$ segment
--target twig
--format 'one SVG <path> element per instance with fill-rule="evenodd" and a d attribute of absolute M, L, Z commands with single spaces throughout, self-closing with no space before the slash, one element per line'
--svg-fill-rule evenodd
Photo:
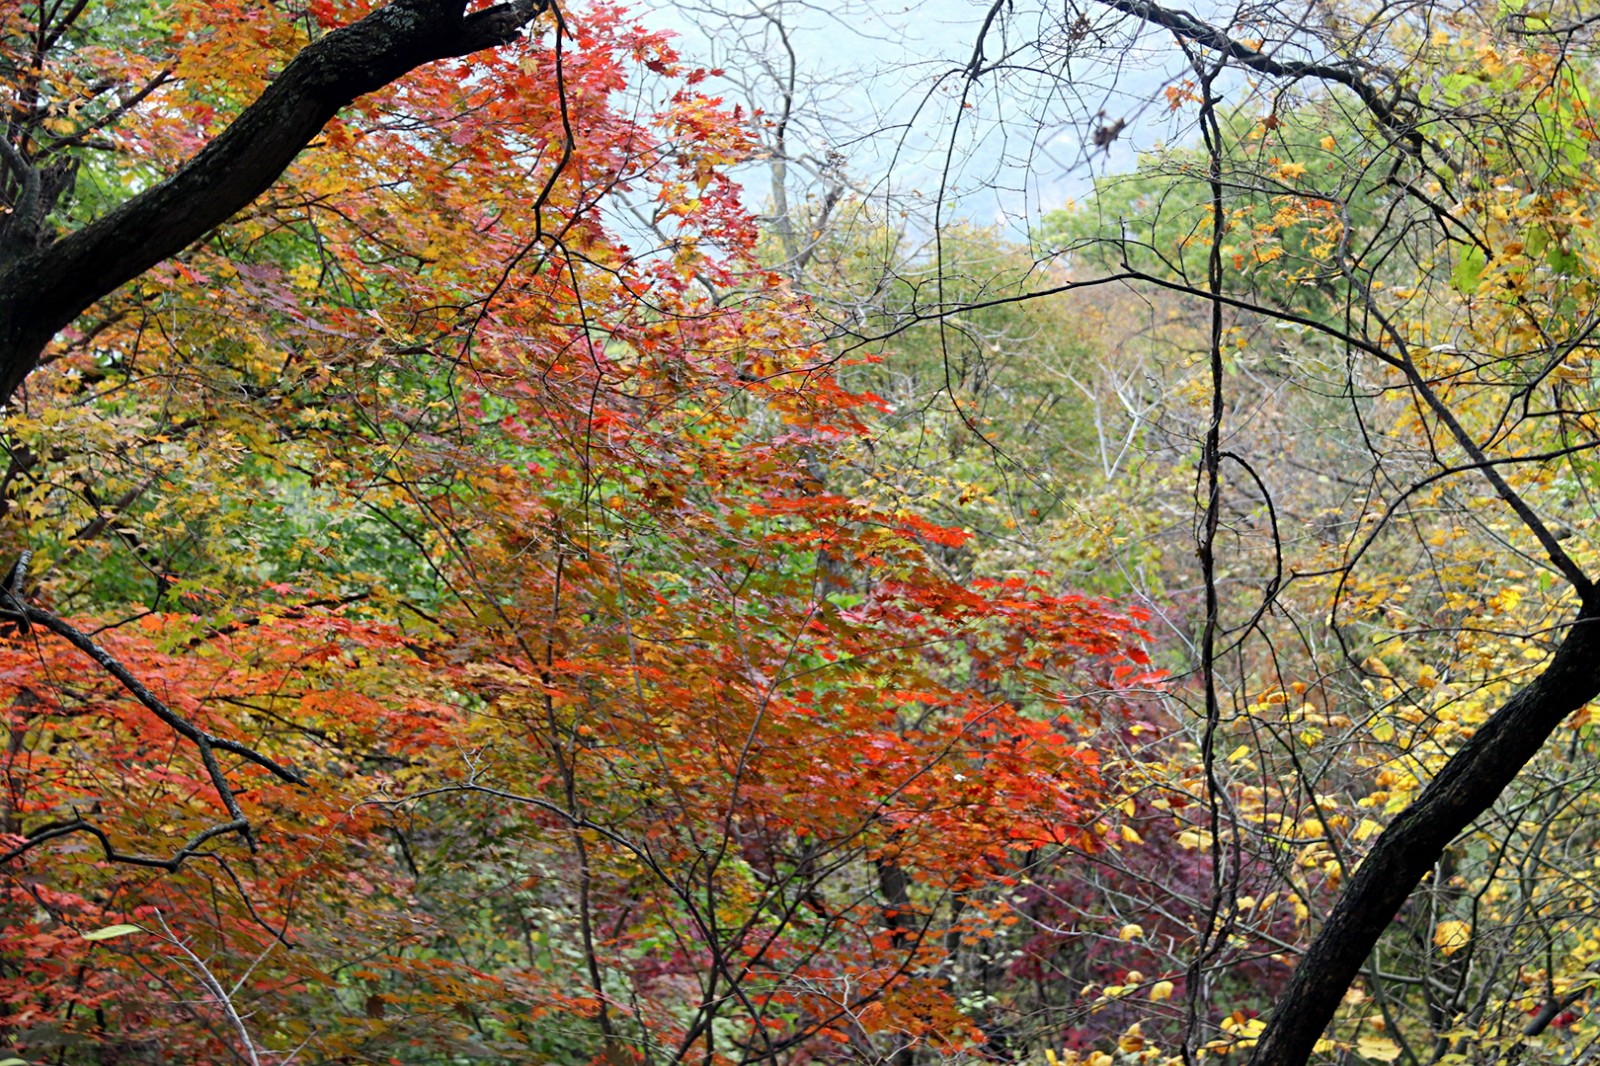
<path fill-rule="evenodd" d="M 175 870 L 209 840 L 231 833 L 241 834 L 252 852 L 258 847 L 251 824 L 241 807 L 214 752 L 221 748 L 263 768 L 285 782 L 303 786 L 309 783 L 302 774 L 282 765 L 245 744 L 207 732 L 172 709 L 145 686 L 130 670 L 82 631 L 51 612 L 29 605 L 22 594 L 32 553 L 24 551 L 0 585 L 0 618 L 15 622 L 26 635 L 34 624 L 57 634 L 96 662 L 167 726 L 196 746 L 209 779 L 231 819 L 197 833 L 167 859 L 119 852 L 104 831 L 81 818 L 48 826 L 29 835 L 22 843 L 0 855 L 0 864 L 7 863 L 46 841 L 74 833 L 87 833 L 99 839 L 107 861 Z"/>

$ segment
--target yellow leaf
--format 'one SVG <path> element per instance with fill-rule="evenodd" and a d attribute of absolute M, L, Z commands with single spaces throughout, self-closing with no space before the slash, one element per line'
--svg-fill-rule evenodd
<path fill-rule="evenodd" d="M 1147 996 L 1153 1002 L 1159 1002 L 1170 1000 L 1174 992 L 1174 983 L 1170 981 L 1159 981 L 1152 985 Z"/>
<path fill-rule="evenodd" d="M 1119 938 L 1124 941 L 1131 941 L 1142 937 L 1144 932 L 1141 926 L 1137 924 L 1125 924 L 1119 932 Z"/>
<path fill-rule="evenodd" d="M 1357 1052 L 1361 1057 L 1380 1062 L 1394 1062 L 1401 1054 L 1401 1048 L 1393 1041 L 1386 1038 L 1368 1035 L 1359 1037 L 1356 1047 Z"/>
<path fill-rule="evenodd" d="M 1320 142 L 1321 147 L 1327 151 L 1333 151 L 1337 146 L 1337 140 L 1331 135 L 1327 135 L 1322 138 Z"/>
<path fill-rule="evenodd" d="M 1438 923 L 1434 931 L 1433 943 L 1440 948 L 1442 953 L 1447 956 L 1468 945 L 1472 935 L 1472 927 L 1470 923 L 1452 920 Z"/>

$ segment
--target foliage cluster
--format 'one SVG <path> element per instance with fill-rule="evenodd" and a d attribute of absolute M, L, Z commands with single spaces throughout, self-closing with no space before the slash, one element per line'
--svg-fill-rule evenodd
<path fill-rule="evenodd" d="M 1190 69 L 1163 101 L 1202 132 L 1040 223 L 1025 249 L 980 226 L 943 226 L 922 251 L 829 160 L 820 198 L 792 192 L 781 122 L 727 103 L 669 40 L 609 4 L 539 11 L 529 40 L 423 66 L 342 110 L 267 191 L 209 237 L 105 297 L 55 338 L 4 413 L 0 544 L 33 560 L 0 587 L 0 1051 L 26 1062 L 746 1063 L 1012 1061 L 1138 1066 L 1177 1061 L 1582 1062 L 1600 1031 L 1586 1006 L 1596 978 L 1593 670 L 1597 281 L 1593 21 L 1581 12 L 1329 6 L 1319 27 L 1270 12 L 1211 29 L 1151 3 L 1116 0 L 1113 12 L 1175 33 Z M 366 16 L 449 4 L 153 0 L 124 4 L 34 2 L 0 10 L 1 260 L 81 231 L 174 175 L 280 82 L 292 58 Z M 971 85 L 1036 75 L 1109 28 L 1079 17 L 963 74 Z M 776 206 L 763 232 L 734 176 L 759 161 L 773 168 Z M 1327 941 L 1365 921 L 1353 968 L 1328 978 Z M 1016 27 L 1016 5 L 996 4 L 984 32 Z M 1334 59 L 1284 66 L 1314 43 Z"/>

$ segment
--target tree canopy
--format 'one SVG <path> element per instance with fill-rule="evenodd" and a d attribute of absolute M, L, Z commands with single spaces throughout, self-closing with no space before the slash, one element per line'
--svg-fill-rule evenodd
<path fill-rule="evenodd" d="M 782 0 L 681 9 L 724 45 L 718 63 L 619 5 L 449 0 L 32 0 L 0 9 L 0 550 L 0 1062 L 1070 1063 L 1074 1065 L 1586 1062 L 1599 949 L 1591 701 L 1600 691 L 1596 523 L 1596 19 L 1581 6 L 1344 4 L 1192 12 L 1143 0 L 981 3 L 892 136 L 939 143 L 940 173 L 876 172 L 803 54 L 809 7 Z M 1062 169 L 1091 176 L 1074 204 L 1026 205 Z M 1131 173 L 1111 173 L 1109 149 L 1125 138 L 1149 146 Z M 981 183 L 1021 226 L 970 216 Z M 1165 79 L 1107 87 L 1131 55 Z"/>

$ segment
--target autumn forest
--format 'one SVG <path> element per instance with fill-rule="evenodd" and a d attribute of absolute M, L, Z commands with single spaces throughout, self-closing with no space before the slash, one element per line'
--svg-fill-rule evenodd
<path fill-rule="evenodd" d="M 604 0 L 0 0 L 0 1066 L 139 1064 L 1121 1066 L 1581 1066 L 1600 1047 L 1600 399 L 1600 15 L 1588 0 L 1266 0 L 1234 6 L 1133 0 L 687 0 L 630 8 Z M 865 56 L 855 79 L 825 59 Z"/>

